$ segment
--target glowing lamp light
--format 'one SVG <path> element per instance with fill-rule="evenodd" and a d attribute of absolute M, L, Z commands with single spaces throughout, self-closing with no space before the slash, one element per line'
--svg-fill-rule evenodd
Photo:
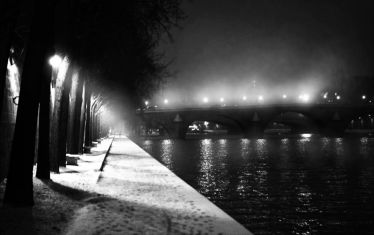
<path fill-rule="evenodd" d="M 242 98 L 243 101 L 246 101 L 247 99 L 246 95 L 245 97 L 244 95 Z"/>
<path fill-rule="evenodd" d="M 309 133 L 305 133 L 300 135 L 302 136 L 300 137 L 305 138 L 309 138 L 313 135 Z"/>
<path fill-rule="evenodd" d="M 305 103 L 310 101 L 310 97 L 309 94 L 301 94 L 300 96 L 299 94 L 299 98 L 302 102 L 306 102 Z"/>
<path fill-rule="evenodd" d="M 365 100 L 366 99 L 366 95 L 362 95 L 362 99 Z"/>
<path fill-rule="evenodd" d="M 286 93 L 285 95 L 284 93 L 282 96 L 283 99 L 286 99 L 287 97 Z"/>
<path fill-rule="evenodd" d="M 335 99 L 340 100 L 341 97 L 339 95 L 335 97 L 337 98 Z"/>
<path fill-rule="evenodd" d="M 17 66 L 13 63 L 11 63 L 11 59 L 9 59 L 7 64 L 7 68 L 10 74 L 11 73 L 17 73 L 18 71 Z"/>
<path fill-rule="evenodd" d="M 328 99 L 327 98 L 328 93 L 326 92 L 323 96 L 324 99 Z"/>
<path fill-rule="evenodd" d="M 169 103 L 168 99 L 164 99 L 164 104 L 168 104 Z"/>
<path fill-rule="evenodd" d="M 145 105 L 148 105 L 149 103 L 149 101 L 145 101 Z"/>
<path fill-rule="evenodd" d="M 224 102 L 224 98 L 221 97 L 220 100 L 221 103 Z"/>
<path fill-rule="evenodd" d="M 49 60 L 49 64 L 55 69 L 59 68 L 59 67 L 62 62 L 62 58 L 59 56 L 57 55 L 52 56 Z"/>
<path fill-rule="evenodd" d="M 204 97 L 203 100 L 204 103 L 208 103 L 209 101 L 210 100 L 206 97 Z"/>
<path fill-rule="evenodd" d="M 258 101 L 263 101 L 264 99 L 262 95 L 258 96 Z"/>

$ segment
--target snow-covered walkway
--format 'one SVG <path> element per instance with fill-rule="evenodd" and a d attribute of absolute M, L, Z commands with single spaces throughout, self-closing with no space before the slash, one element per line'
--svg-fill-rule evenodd
<path fill-rule="evenodd" d="M 77 166 L 68 166 L 59 174 L 51 174 L 51 182 L 43 182 L 34 178 L 34 187 L 36 204 L 31 212 L 32 221 L 26 223 L 24 228 L 19 227 L 19 217 L 24 217 L 23 211 L 15 212 L 14 219 L 0 219 L 0 222 L 9 224 L 5 226 L 0 226 L 0 233 L 11 234 L 16 231 L 32 234 L 186 234 L 251 234 L 246 229 L 213 204 L 126 137 L 116 138 L 113 142 L 103 172 L 98 171 L 112 139 L 105 140 L 94 149 L 92 154 L 80 156 Z M 6 214 L 15 210 L 7 208 L 0 209 L 0 214 Z"/>
<path fill-rule="evenodd" d="M 115 139 L 105 165 L 104 171 L 100 173 L 97 183 L 92 185 L 93 189 L 87 189 L 103 196 L 86 199 L 91 203 L 76 212 L 76 217 L 67 230 L 67 234 L 128 234 L 132 233 L 145 234 L 250 234 L 247 230 L 166 168 L 130 140 L 124 137 Z"/>

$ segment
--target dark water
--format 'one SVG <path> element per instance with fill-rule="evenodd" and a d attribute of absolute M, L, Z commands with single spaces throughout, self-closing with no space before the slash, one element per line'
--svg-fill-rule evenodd
<path fill-rule="evenodd" d="M 253 232 L 259 234 L 374 234 L 374 138 L 296 138 L 251 140 L 247 139 L 211 139 L 189 140 L 146 140 L 138 141 L 139 145 L 180 177 Z"/>

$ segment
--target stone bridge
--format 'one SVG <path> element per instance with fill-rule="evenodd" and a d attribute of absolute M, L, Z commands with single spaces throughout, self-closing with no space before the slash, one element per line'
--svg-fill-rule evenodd
<path fill-rule="evenodd" d="M 162 109 L 154 110 L 138 110 L 137 115 L 139 115 L 144 125 L 148 128 L 156 127 L 161 128 L 172 138 L 184 138 L 188 128 L 194 121 L 206 121 L 216 123 L 227 127 L 227 129 L 240 132 L 246 137 L 258 137 L 263 135 L 264 131 L 269 124 L 275 121 L 282 123 L 282 115 L 286 113 L 296 113 L 300 114 L 307 119 L 308 125 L 314 130 L 327 135 L 342 135 L 352 120 L 365 115 L 374 115 L 374 105 L 368 104 L 363 105 L 333 104 L 271 104 L 267 105 L 238 106 L 230 107 L 213 107 L 191 108 Z M 292 126 L 290 120 L 284 120 L 283 123 Z"/>

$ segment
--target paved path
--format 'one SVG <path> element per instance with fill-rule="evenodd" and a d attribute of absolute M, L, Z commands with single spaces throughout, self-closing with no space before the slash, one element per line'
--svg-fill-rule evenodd
<path fill-rule="evenodd" d="M 71 222 L 66 231 L 67 234 L 251 234 L 245 228 L 234 220 L 187 184 L 130 140 L 126 138 L 116 138 L 113 143 L 103 171 L 98 176 L 97 181 L 84 190 L 92 191 L 96 196 L 86 199 L 87 205 L 75 212 L 75 219 Z"/>

